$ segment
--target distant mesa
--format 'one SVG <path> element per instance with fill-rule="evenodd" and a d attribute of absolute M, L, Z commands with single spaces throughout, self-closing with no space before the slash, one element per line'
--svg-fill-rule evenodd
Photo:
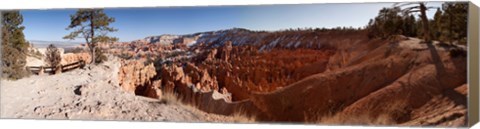
<path fill-rule="evenodd" d="M 56 46 L 56 47 L 63 48 L 71 48 L 79 46 L 83 43 L 81 42 L 64 41 L 53 41 L 37 40 L 29 40 L 30 43 L 33 44 L 33 47 L 38 48 L 44 48 L 48 47 L 48 45 L 52 44 Z"/>
<path fill-rule="evenodd" d="M 216 43 L 218 44 L 213 46 L 221 46 L 228 41 L 232 40 L 234 43 L 238 43 L 236 41 L 240 42 L 241 43 L 246 43 L 245 37 L 251 34 L 260 34 L 260 32 L 265 32 L 263 31 L 254 31 L 242 28 L 232 28 L 230 29 L 229 29 L 214 31 L 198 32 L 198 33 L 179 35 L 170 34 L 166 34 L 155 36 L 149 36 L 142 39 L 140 39 L 132 41 L 133 42 L 140 42 L 152 44 L 167 45 L 184 44 L 190 47 L 190 46 L 194 46 L 198 43 Z M 235 38 L 231 36 L 237 35 L 240 38 Z"/>

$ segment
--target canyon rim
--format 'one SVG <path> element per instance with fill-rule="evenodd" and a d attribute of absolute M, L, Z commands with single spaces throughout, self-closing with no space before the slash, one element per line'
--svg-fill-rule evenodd
<path fill-rule="evenodd" d="M 298 14 L 284 14 L 297 20 L 274 23 L 279 25 L 288 24 L 290 28 L 248 29 L 246 23 L 256 24 L 245 19 L 242 24 L 215 17 L 238 11 L 238 16 L 254 14 L 237 10 L 254 8 L 260 10 L 312 7 L 342 11 L 336 6 L 357 6 L 363 8 L 371 5 L 345 4 L 278 5 L 179 8 L 127 9 L 89 9 L 69 10 L 71 16 L 65 21 L 55 21 L 61 23 L 70 23 L 67 30 L 61 30 L 63 38 L 77 41 L 73 43 L 43 41 L 53 45 L 36 44 L 27 39 L 36 33 L 28 29 L 42 24 L 33 24 L 31 13 L 36 11 L 48 14 L 50 10 L 2 11 L 2 45 L 7 47 L 2 47 L 1 118 L 143 121 L 199 122 L 245 123 L 289 123 L 333 125 L 378 125 L 467 127 L 467 98 L 468 94 L 467 69 L 466 17 L 468 13 L 468 2 L 417 2 L 413 3 L 368 3 L 378 8 L 374 17 L 367 17 L 362 26 L 324 27 L 321 20 L 306 16 L 292 17 Z M 158 21 L 160 28 L 144 25 L 153 30 L 133 30 L 122 23 L 142 24 L 142 20 L 159 20 L 152 18 L 123 22 L 124 18 L 136 16 L 125 12 L 149 12 L 156 15 L 165 12 L 182 14 L 181 10 L 190 10 L 192 14 L 184 17 L 162 17 L 168 24 Z M 213 21 L 217 24 L 225 24 L 222 29 L 213 29 L 180 34 L 176 31 L 156 36 L 156 30 L 180 25 L 174 22 L 196 23 L 200 26 Z M 298 20 L 318 20 L 318 26 L 308 25 L 303 28 L 293 25 Z M 152 32 L 142 38 L 126 41 L 121 39 L 143 31 Z M 214 12 L 211 17 L 199 18 L 203 10 L 225 10 L 226 14 Z M 190 24 L 180 24 L 185 29 L 198 27 Z M 53 66 L 52 56 L 61 59 Z M 69 17 L 56 12 L 52 17 Z M 350 17 L 335 12 L 333 17 Z M 266 15 L 281 17 L 277 11 Z M 311 12 L 328 15 L 324 12 Z M 117 32 L 126 34 L 113 35 Z"/>

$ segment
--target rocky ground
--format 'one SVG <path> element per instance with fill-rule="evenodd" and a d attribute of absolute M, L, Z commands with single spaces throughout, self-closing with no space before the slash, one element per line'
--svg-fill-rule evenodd
<path fill-rule="evenodd" d="M 234 122 L 235 118 L 205 113 L 192 107 L 175 102 L 175 98 L 167 98 L 162 100 L 143 97 L 127 92 L 118 86 L 118 72 L 120 65 L 120 61 L 116 58 L 97 66 L 88 66 L 83 69 L 79 69 L 64 73 L 55 75 L 47 75 L 39 76 L 35 75 L 15 81 L 1 80 L 1 118 L 16 118 L 39 119 L 65 119 L 88 120 L 130 120 L 153 121 L 201 122 Z"/>

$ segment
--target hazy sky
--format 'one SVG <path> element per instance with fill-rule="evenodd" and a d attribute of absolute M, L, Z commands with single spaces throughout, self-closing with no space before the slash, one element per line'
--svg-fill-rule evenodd
<path fill-rule="evenodd" d="M 329 28 L 333 27 L 342 26 L 362 27 L 366 25 L 370 19 L 376 16 L 381 8 L 386 7 L 391 7 L 393 3 L 372 3 L 358 4 L 321 4 L 299 5 L 273 5 L 239 6 L 217 6 L 195 7 L 172 7 L 150 8 L 119 8 L 105 9 L 106 14 L 117 19 L 112 25 L 120 31 L 109 34 L 117 37 L 122 41 L 129 41 L 143 38 L 148 36 L 166 34 L 189 34 L 199 32 L 226 29 L 236 27 L 254 30 L 275 30 L 291 28 L 318 27 L 325 27 Z M 65 41 L 61 38 L 70 32 L 65 29 L 70 22 L 69 14 L 74 14 L 76 10 L 70 9 L 58 9 L 54 10 L 25 10 L 21 11 L 24 17 L 25 35 L 28 40 Z M 426 5 L 440 7 L 441 3 L 435 2 L 430 2 Z M 435 9 L 429 12 L 429 17 L 433 16 Z M 84 42 L 84 39 L 78 39 L 74 41 Z"/>

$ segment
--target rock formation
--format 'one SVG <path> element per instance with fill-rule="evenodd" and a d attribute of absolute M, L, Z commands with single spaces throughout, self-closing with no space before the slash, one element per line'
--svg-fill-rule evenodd
<path fill-rule="evenodd" d="M 163 92 L 162 94 L 161 85 L 161 80 L 157 80 L 153 81 L 151 85 L 147 85 L 145 88 L 144 94 L 143 95 L 147 97 L 154 98 L 162 98 Z"/>
<path fill-rule="evenodd" d="M 61 64 L 65 65 L 66 64 L 77 62 L 81 60 L 85 61 L 86 63 L 90 63 L 91 59 L 90 55 L 89 54 L 89 53 L 84 52 L 86 53 L 71 53 L 63 54 Z"/>
<path fill-rule="evenodd" d="M 86 63 L 90 63 L 91 59 L 90 54 L 89 54 L 85 52 L 83 53 L 69 53 L 63 54 L 62 59 L 61 64 L 66 65 L 64 64 L 74 63 L 81 60 L 85 61 Z"/>
<path fill-rule="evenodd" d="M 191 78 L 191 82 L 195 85 L 195 87 L 201 91 L 206 92 L 213 91 L 219 91 L 218 83 L 217 80 L 213 79 L 205 69 L 200 69 L 195 66 L 191 63 L 187 63 L 185 67 L 185 74 Z"/>
<path fill-rule="evenodd" d="M 231 42 L 227 42 L 225 46 L 208 50 L 196 56 L 192 60 L 199 69 L 205 69 L 212 77 L 216 77 L 220 88 L 224 87 L 233 93 L 233 99 L 238 100 L 247 99 L 251 91 L 252 92 L 261 92 L 272 91 L 297 81 L 302 78 L 314 74 L 324 72 L 329 56 L 333 53 L 328 48 L 322 51 L 307 49 L 290 50 L 280 49 L 272 49 L 268 52 L 258 52 L 258 48 L 253 46 L 231 46 Z"/>
<path fill-rule="evenodd" d="M 230 56 L 232 49 L 232 43 L 233 42 L 229 41 L 225 43 L 221 50 L 220 57 L 221 60 L 226 61 L 228 62 L 230 58 Z"/>
<path fill-rule="evenodd" d="M 466 108 L 462 102 L 466 99 L 466 59 L 461 55 L 457 57 L 449 56 L 449 48 L 428 44 L 422 44 L 415 38 L 399 38 L 394 41 L 367 38 L 365 31 L 329 31 L 257 32 L 263 36 L 256 37 L 253 32 L 237 30 L 225 32 L 225 37 L 220 37 L 215 33 L 205 33 L 197 39 L 198 44 L 190 46 L 184 44 L 166 45 L 172 48 L 162 48 L 161 55 L 157 50 L 161 47 L 145 49 L 139 44 L 131 44 L 136 52 L 132 53 L 140 58 L 151 57 L 148 53 L 158 53 L 153 55 L 163 59 L 157 69 L 158 76 L 153 75 L 142 84 L 128 83 L 129 90 L 142 91 L 142 95 L 155 98 L 165 93 L 173 93 L 186 102 L 191 104 L 206 112 L 227 115 L 231 115 L 242 111 L 263 121 L 294 122 L 314 122 L 344 124 L 359 124 L 448 125 L 460 126 L 466 122 Z M 438 109 L 433 109 L 437 103 L 443 106 Z M 426 117 L 436 118 L 430 121 Z M 428 112 L 430 115 L 421 112 Z"/>
<path fill-rule="evenodd" d="M 161 95 L 161 93 L 157 93 L 160 91 L 159 86 L 160 82 L 158 82 L 152 83 L 152 78 L 156 76 L 155 66 L 154 68 L 153 64 L 144 65 L 143 62 L 134 60 L 122 60 L 120 69 L 119 74 L 119 84 L 122 88 L 128 92 L 134 93 L 136 94 L 143 95 L 155 98 L 160 97 L 157 95 Z"/>
<path fill-rule="evenodd" d="M 229 94 L 226 89 L 219 90 L 218 82 L 215 77 L 211 77 L 205 69 L 200 69 L 188 62 L 183 68 L 178 66 L 174 64 L 169 66 L 163 65 L 161 69 L 161 76 L 163 91 L 173 93 L 178 93 L 185 98 L 192 96 L 192 92 L 204 92 L 221 91 L 222 94 Z M 231 100 L 229 97 L 225 99 Z"/>

